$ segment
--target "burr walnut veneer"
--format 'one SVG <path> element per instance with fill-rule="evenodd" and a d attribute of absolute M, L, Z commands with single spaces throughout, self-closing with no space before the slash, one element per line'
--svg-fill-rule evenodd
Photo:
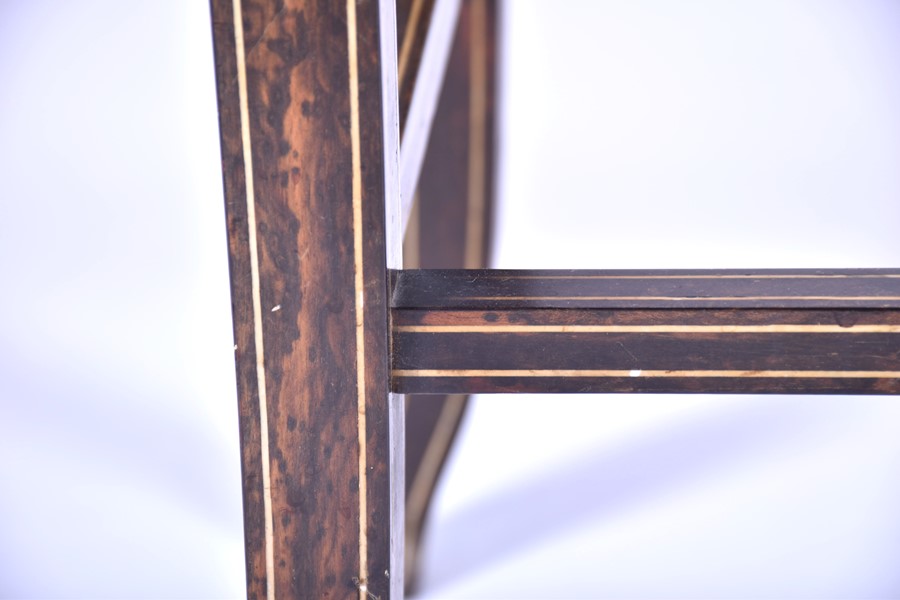
<path fill-rule="evenodd" d="M 847 393 L 896 394 L 900 389 L 900 270 L 782 271 L 485 271 L 491 218 L 496 7 L 491 0 L 283 0 L 211 0 L 231 278 L 241 437 L 248 597 L 259 598 L 399 598 L 415 566 L 415 550 L 434 484 L 470 392 L 648 392 Z M 400 259 L 406 229 L 405 265 Z"/>

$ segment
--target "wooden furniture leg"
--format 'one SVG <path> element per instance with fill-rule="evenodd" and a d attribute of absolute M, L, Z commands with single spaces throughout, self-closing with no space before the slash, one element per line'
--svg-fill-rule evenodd
<path fill-rule="evenodd" d="M 390 537 L 402 532 L 402 430 L 402 398 L 389 393 L 388 267 L 399 258 L 398 212 L 385 211 L 385 199 L 399 199 L 396 61 L 393 2 L 273 2 L 258 0 L 213 0 L 212 6 L 240 410 L 248 596 L 255 598 L 385 598 L 402 596 L 402 540 Z"/>

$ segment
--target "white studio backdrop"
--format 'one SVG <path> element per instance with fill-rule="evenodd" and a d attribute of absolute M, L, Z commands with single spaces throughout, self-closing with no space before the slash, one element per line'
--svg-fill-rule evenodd
<path fill-rule="evenodd" d="M 244 594 L 239 459 L 226 253 L 208 6 L 203 2 L 0 1 L 0 496 L 0 598 L 232 598 Z M 513 268 L 898 267 L 900 254 L 900 3 L 895 0 L 634 0 L 563 2 L 512 0 L 504 4 L 499 228 L 494 267 Z M 440 490 L 425 548 L 421 598 L 900 598 L 900 480 L 900 407 L 894 397 L 487 396 L 476 399 Z"/>
<path fill-rule="evenodd" d="M 239 597 L 244 586 L 239 454 L 225 229 L 208 3 L 200 1 L 0 1 L 0 334 L 0 596 L 8 598 L 162 598 Z"/>
<path fill-rule="evenodd" d="M 512 0 L 504 5 L 499 229 L 494 266 L 504 268 L 752 268 L 897 266 L 900 249 L 900 2 L 827 0 L 670 1 L 666 0 L 549 2 Z M 426 551 L 423 598 L 900 598 L 900 520 L 897 516 L 900 406 L 894 398 L 750 396 L 539 396 L 477 397 L 441 488 Z"/>

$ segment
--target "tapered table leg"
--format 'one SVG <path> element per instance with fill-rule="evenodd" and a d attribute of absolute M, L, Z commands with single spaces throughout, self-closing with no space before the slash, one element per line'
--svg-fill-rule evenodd
<path fill-rule="evenodd" d="M 402 398 L 389 395 L 388 334 L 389 267 L 398 267 L 391 205 L 397 202 L 398 150 L 396 60 L 393 2 L 236 0 L 213 0 L 212 9 L 231 278 L 241 435 L 248 596 L 255 598 L 385 598 L 402 596 L 401 524 L 402 482 Z"/>

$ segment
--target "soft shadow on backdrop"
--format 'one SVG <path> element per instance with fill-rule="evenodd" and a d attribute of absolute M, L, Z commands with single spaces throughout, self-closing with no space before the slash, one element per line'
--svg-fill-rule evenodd
<path fill-rule="evenodd" d="M 499 232 L 494 266 L 508 268 L 897 267 L 900 257 L 900 6 L 897 2 L 821 0 L 515 2 L 505 3 L 505 55 Z M 883 598 L 900 596 L 898 482 L 900 406 L 895 398 L 718 396 L 478 397 L 443 485 L 426 550 L 423 598 Z"/>
<path fill-rule="evenodd" d="M 0 386 L 0 596 L 13 598 L 240 597 L 243 591 L 239 460 L 227 272 L 208 8 L 205 2 L 0 1 Z M 739 0 L 544 2 L 517 0 L 504 4 L 505 64 L 500 174 L 501 220 L 494 266 L 511 268 L 898 267 L 900 252 L 900 4 L 890 0 Z M 478 398 L 449 467 L 427 542 L 422 598 L 817 598 L 898 597 L 900 409 L 896 399 L 835 397 L 521 396 Z"/>

